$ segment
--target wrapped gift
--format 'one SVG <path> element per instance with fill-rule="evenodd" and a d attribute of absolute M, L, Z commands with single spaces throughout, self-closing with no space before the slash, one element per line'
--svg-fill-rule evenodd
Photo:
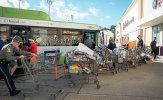
<path fill-rule="evenodd" d="M 122 58 L 118 58 L 118 63 L 123 63 L 123 58 L 121 57 Z"/>
<path fill-rule="evenodd" d="M 84 52 L 89 55 L 92 56 L 93 56 L 94 53 L 95 52 L 83 44 L 81 43 L 80 42 L 76 50 L 74 51 L 79 51 Z"/>
<path fill-rule="evenodd" d="M 88 63 L 84 64 L 81 64 L 83 68 L 84 67 L 90 67 L 90 64 Z"/>
<path fill-rule="evenodd" d="M 77 74 L 79 70 L 79 67 L 77 65 L 74 65 L 70 66 L 69 72 L 72 73 Z"/>
<path fill-rule="evenodd" d="M 81 67 L 79 67 L 79 73 L 83 73 L 83 68 Z"/>

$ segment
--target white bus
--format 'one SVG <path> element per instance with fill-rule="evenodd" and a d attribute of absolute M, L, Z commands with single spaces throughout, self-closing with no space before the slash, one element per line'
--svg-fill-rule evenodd
<path fill-rule="evenodd" d="M 38 53 L 40 53 L 44 51 L 44 49 L 49 49 L 60 48 L 60 51 L 64 53 L 64 54 L 68 51 L 75 49 L 77 45 L 75 44 L 76 40 L 78 42 L 83 42 L 84 38 L 85 35 L 89 35 L 89 38 L 93 39 L 95 41 L 96 45 L 100 44 L 102 42 L 101 37 L 99 26 L 94 24 L 74 23 L 74 22 L 54 21 L 52 21 L 48 15 L 44 12 L 31 10 L 17 9 L 16 8 L 0 7 L 0 34 L 5 34 L 7 35 L 7 39 L 10 40 L 10 37 L 13 37 L 18 30 L 21 29 L 23 34 L 23 40 L 26 45 L 30 44 L 28 42 L 29 37 L 30 38 L 33 38 L 38 39 L 36 38 L 41 37 L 42 39 L 41 43 L 38 43 Z"/>

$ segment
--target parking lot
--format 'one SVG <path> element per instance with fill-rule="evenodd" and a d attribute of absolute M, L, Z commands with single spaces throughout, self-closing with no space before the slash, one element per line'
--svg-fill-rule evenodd
<path fill-rule="evenodd" d="M 163 100 L 163 57 L 159 56 L 156 62 L 155 60 L 153 64 L 144 64 L 141 66 L 137 66 L 137 68 L 136 69 L 130 68 L 128 72 L 124 70 L 119 71 L 118 74 L 113 75 L 112 73 L 107 73 L 99 74 L 98 77 L 101 86 L 100 90 L 99 88 L 98 90 L 96 85 L 79 84 L 74 87 L 76 88 L 71 88 L 68 82 L 69 79 L 65 76 L 64 76 L 56 81 L 52 80 L 48 80 L 48 84 L 52 85 L 53 86 L 58 86 L 63 87 L 66 89 L 65 90 L 62 94 L 57 96 L 55 100 L 132 100 Z M 9 96 L 9 93 L 4 81 L 0 81 L 0 100 L 10 100 L 8 99 L 17 100 L 23 100 L 20 98 L 20 94 L 16 96 L 13 97 Z M 50 95 L 44 94 L 43 95 L 37 94 L 26 94 L 24 100 L 51 100 Z M 25 79 L 25 77 L 20 77 L 15 79 L 14 78 L 17 89 L 22 89 Z M 57 89 L 52 88 L 40 87 L 40 91 L 49 92 L 55 92 Z M 28 83 L 25 89 L 26 90 L 30 90 L 32 85 Z M 73 78 L 77 78 L 79 76 L 75 75 L 71 77 Z M 44 81 L 40 81 L 41 84 Z"/>

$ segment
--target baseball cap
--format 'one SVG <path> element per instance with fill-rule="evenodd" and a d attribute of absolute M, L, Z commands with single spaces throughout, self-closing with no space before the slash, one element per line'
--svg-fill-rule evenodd
<path fill-rule="evenodd" d="M 30 41 L 34 42 L 34 40 L 32 39 L 27 39 Z"/>
<path fill-rule="evenodd" d="M 21 44 L 23 44 L 22 39 L 21 37 L 16 35 L 14 38 L 11 39 Z"/>

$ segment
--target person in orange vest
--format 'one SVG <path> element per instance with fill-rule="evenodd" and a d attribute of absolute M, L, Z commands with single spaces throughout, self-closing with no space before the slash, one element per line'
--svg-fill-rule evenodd
<path fill-rule="evenodd" d="M 28 47 L 28 51 L 29 49 L 31 53 L 37 54 L 37 46 L 34 41 L 33 39 L 29 39 L 31 45 L 32 46 Z"/>

